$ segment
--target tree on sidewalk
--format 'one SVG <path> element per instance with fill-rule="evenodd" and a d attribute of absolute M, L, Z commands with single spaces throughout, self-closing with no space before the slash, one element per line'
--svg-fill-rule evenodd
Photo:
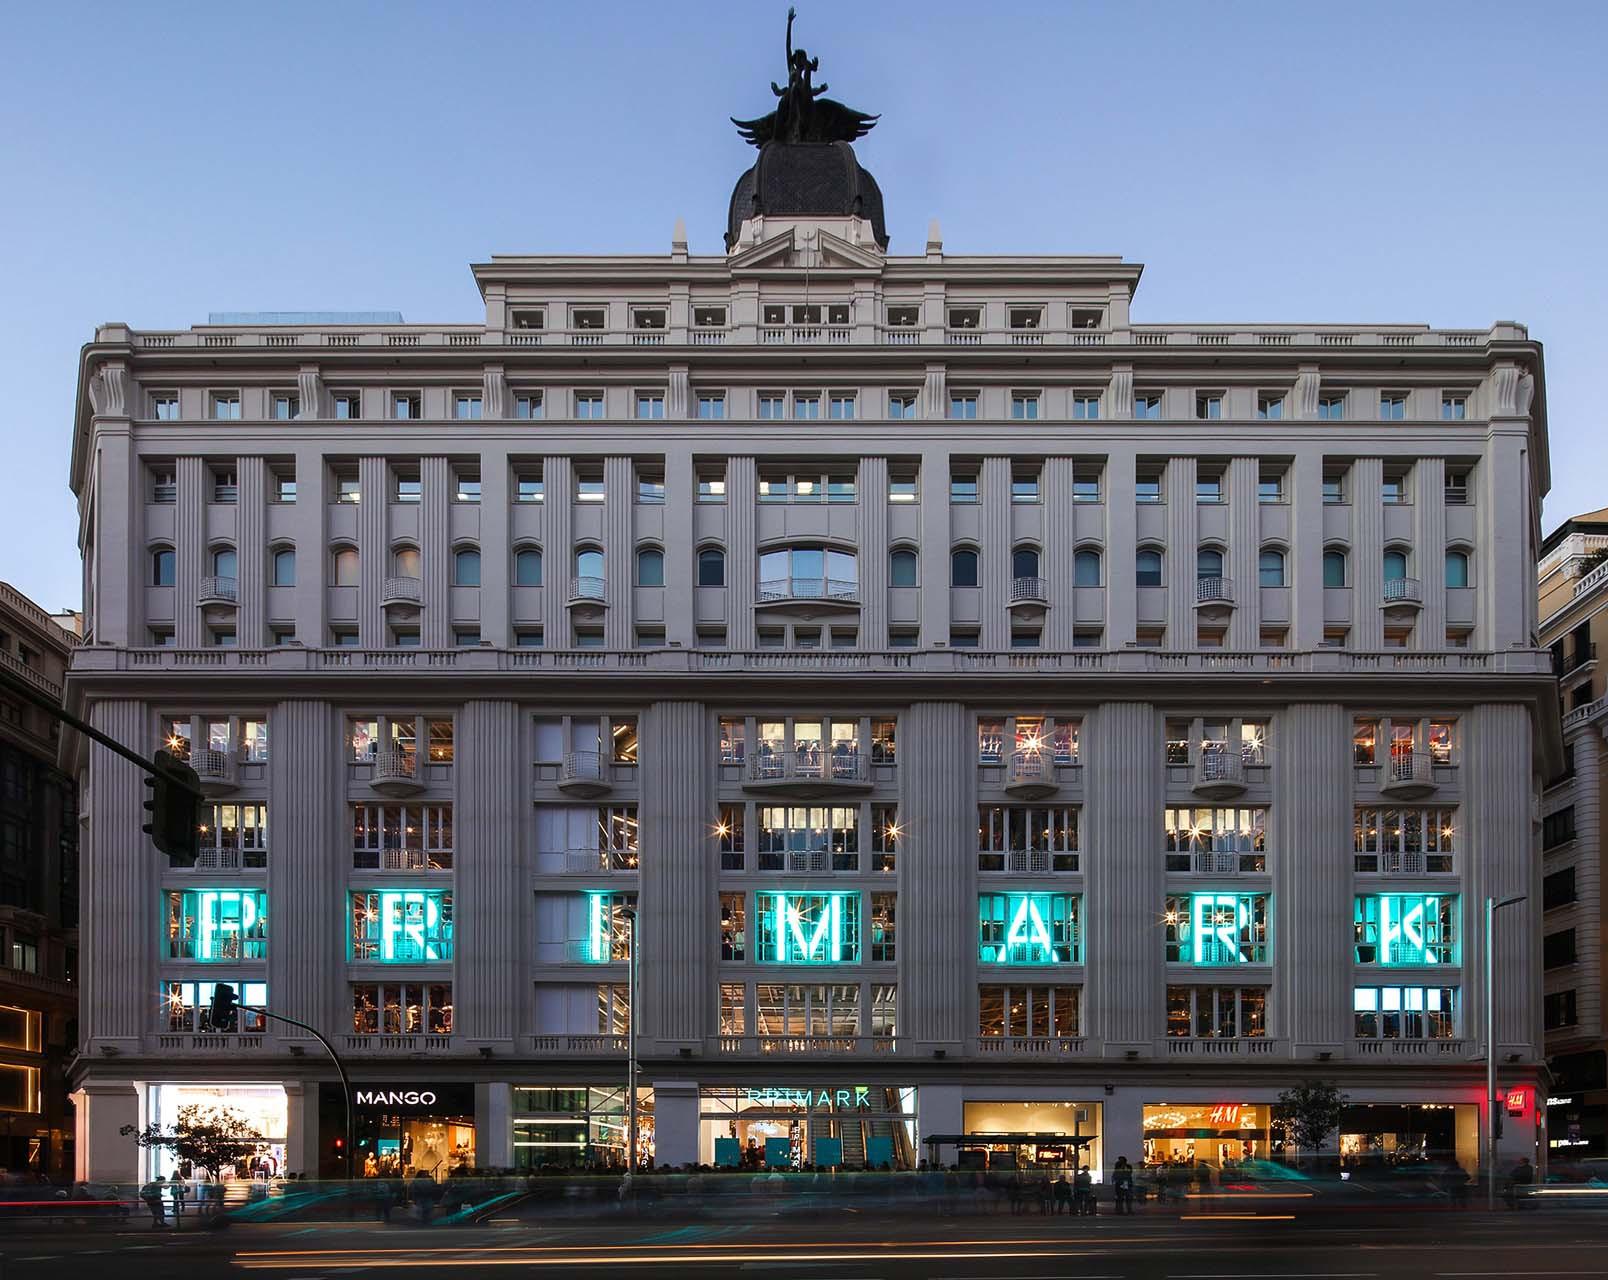
<path fill-rule="evenodd" d="M 1327 1139 L 1339 1126 L 1350 1098 L 1331 1082 L 1307 1080 L 1281 1092 L 1274 1108 L 1274 1117 L 1281 1125 L 1288 1141 L 1295 1145 L 1297 1168 L 1302 1150 L 1320 1151 Z"/>
<path fill-rule="evenodd" d="M 179 1107 L 172 1129 L 165 1131 L 156 1123 L 140 1129 L 132 1125 L 124 1125 L 120 1131 L 125 1136 L 132 1135 L 137 1145 L 144 1149 L 165 1148 L 172 1150 L 176 1159 L 204 1169 L 217 1181 L 221 1171 L 259 1153 L 268 1145 L 268 1139 L 257 1131 L 243 1114 L 229 1107 L 206 1107 L 193 1104 Z"/>

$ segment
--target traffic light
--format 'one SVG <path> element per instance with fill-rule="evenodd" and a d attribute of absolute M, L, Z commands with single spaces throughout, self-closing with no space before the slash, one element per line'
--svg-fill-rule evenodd
<path fill-rule="evenodd" d="M 160 851 L 168 856 L 174 867 L 193 867 L 197 861 L 200 821 L 200 802 L 199 779 L 194 770 L 164 749 L 153 754 L 154 773 L 147 773 L 144 780 L 151 793 L 143 805 L 151 817 L 142 828 Z"/>
<path fill-rule="evenodd" d="M 226 983 L 216 983 L 214 987 L 209 1012 L 210 1029 L 217 1032 L 233 1030 L 238 1016 L 238 998 L 235 987 Z"/>

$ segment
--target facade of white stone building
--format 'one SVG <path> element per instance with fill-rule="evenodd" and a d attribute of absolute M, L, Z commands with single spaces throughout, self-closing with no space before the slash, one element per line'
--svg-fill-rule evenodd
<path fill-rule="evenodd" d="M 939 239 L 897 256 L 867 216 L 759 211 L 734 209 L 729 253 L 608 256 L 500 256 L 474 267 L 484 322 L 410 325 L 391 315 L 224 316 L 181 332 L 103 324 L 83 351 L 71 473 L 82 516 L 88 636 L 68 679 L 71 705 L 124 743 L 186 752 L 212 799 L 200 864 L 171 870 L 143 837 L 139 774 L 96 748 L 77 751 L 85 807 L 82 1050 L 76 1073 L 81 1175 L 131 1179 L 149 1170 L 121 1130 L 197 1101 L 235 1105 L 270 1134 L 275 1170 L 335 1173 L 339 1098 L 316 1042 L 280 1025 L 206 1026 L 210 983 L 329 1030 L 357 1079 L 360 1158 L 433 1170 L 618 1159 L 627 1008 L 625 904 L 640 905 L 638 1039 L 645 1132 L 660 1163 L 772 1158 L 899 1164 L 924 1157 L 923 1135 L 1034 1131 L 1096 1136 L 1092 1157 L 1232 1161 L 1270 1153 L 1269 1103 L 1298 1079 L 1334 1079 L 1353 1101 L 1338 1141 L 1349 1162 L 1451 1154 L 1473 1169 L 1485 1074 L 1482 899 L 1528 894 L 1500 916 L 1496 1051 L 1510 1108 L 1504 1154 L 1534 1153 L 1541 1054 L 1537 776 L 1556 768 L 1556 701 L 1531 585 L 1548 471 L 1541 350 L 1521 325 L 1156 324 L 1131 314 L 1141 267 L 1112 257 L 953 254 Z"/>

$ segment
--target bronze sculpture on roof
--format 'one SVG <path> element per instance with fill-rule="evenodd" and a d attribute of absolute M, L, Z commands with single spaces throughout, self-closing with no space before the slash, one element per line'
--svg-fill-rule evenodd
<path fill-rule="evenodd" d="M 785 88 L 772 82 L 770 88 L 778 100 L 776 109 L 768 115 L 748 121 L 732 119 L 745 141 L 762 148 L 771 141 L 789 144 L 819 144 L 854 141 L 871 131 L 879 117 L 864 113 L 822 96 L 828 89 L 828 84 L 812 85 L 812 74 L 819 68 L 819 60 L 810 58 L 804 48 L 794 50 L 791 35 L 796 9 L 789 7 L 786 42 L 788 82 Z"/>

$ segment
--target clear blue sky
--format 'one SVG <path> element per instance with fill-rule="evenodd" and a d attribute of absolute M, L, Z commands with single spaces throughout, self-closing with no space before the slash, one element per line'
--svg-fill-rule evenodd
<path fill-rule="evenodd" d="M 5 15 L 6 73 L 0 80 L 0 380 L 5 392 L 4 577 L 49 607 L 78 603 L 77 513 L 66 485 L 77 354 L 99 321 L 182 328 L 219 309 L 401 309 L 409 321 L 474 321 L 482 315 L 467 264 L 495 252 L 666 252 L 675 216 L 686 217 L 694 252 L 718 252 L 730 186 L 753 156 L 725 119 L 769 110 L 768 80 L 781 77 L 785 3 L 379 4 L 16 4 Z M 1147 265 L 1133 315 L 1148 321 L 1419 321 L 1450 327 L 1520 319 L 1547 348 L 1554 483 L 1545 525 L 1608 503 L 1602 395 L 1589 392 L 1608 340 L 1608 76 L 1608 3 L 1379 3 L 859 3 L 801 0 L 798 33 L 838 98 L 884 118 L 858 149 L 885 191 L 893 251 L 917 251 L 935 215 L 953 252 L 1114 252 Z"/>

